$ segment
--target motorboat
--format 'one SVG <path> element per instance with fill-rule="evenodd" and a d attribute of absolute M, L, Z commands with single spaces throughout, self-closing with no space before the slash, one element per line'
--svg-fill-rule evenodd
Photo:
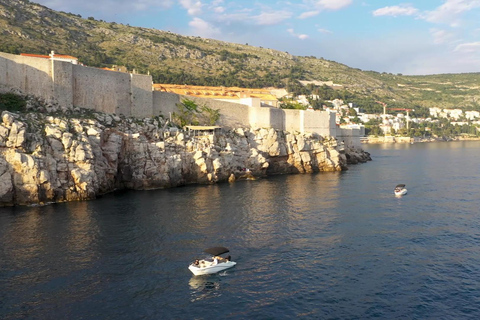
<path fill-rule="evenodd" d="M 228 253 L 230 249 L 223 247 L 212 247 L 204 250 L 205 253 L 211 255 L 211 259 L 197 259 L 189 265 L 188 269 L 195 275 L 201 275 L 214 274 L 219 272 L 230 268 L 236 265 L 236 262 L 230 260 L 230 256 L 222 257 L 221 255 Z"/>
<path fill-rule="evenodd" d="M 399 184 L 395 187 L 394 192 L 396 196 L 402 196 L 406 194 L 407 192 L 406 185 L 404 184 Z"/>

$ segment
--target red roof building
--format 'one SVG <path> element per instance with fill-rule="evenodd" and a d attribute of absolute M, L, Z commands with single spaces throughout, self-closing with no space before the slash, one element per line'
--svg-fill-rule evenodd
<path fill-rule="evenodd" d="M 62 61 L 69 62 L 73 64 L 78 64 L 78 58 L 68 55 L 55 54 L 54 51 L 51 51 L 50 55 L 42 55 L 34 54 L 22 53 L 20 54 L 21 56 L 32 57 L 49 59 L 57 61 Z"/>

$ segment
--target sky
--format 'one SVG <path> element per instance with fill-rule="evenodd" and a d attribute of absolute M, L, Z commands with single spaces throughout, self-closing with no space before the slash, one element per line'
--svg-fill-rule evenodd
<path fill-rule="evenodd" d="M 167 31 L 184 35 L 196 36 L 284 51 L 297 56 L 313 56 L 330 60 L 363 70 L 409 75 L 480 72 L 480 0 L 419 0 L 406 2 L 393 0 L 301 0 L 297 1 L 255 0 L 97 0 L 31 0 L 54 10 L 78 14 L 84 18 L 93 17 L 98 20 Z"/>

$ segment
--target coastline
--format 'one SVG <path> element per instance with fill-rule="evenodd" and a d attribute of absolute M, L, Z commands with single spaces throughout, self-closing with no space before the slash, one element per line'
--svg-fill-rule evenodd
<path fill-rule="evenodd" d="M 246 179 L 254 179 L 276 174 L 305 173 L 348 170 L 348 165 L 371 161 L 369 153 L 352 147 L 339 146 L 336 138 L 296 132 L 292 133 L 275 129 L 227 128 L 212 132 L 192 133 L 176 128 L 168 128 L 166 120 L 160 117 L 139 119 L 114 115 L 76 108 L 72 110 L 65 110 L 62 115 L 53 115 L 48 112 L 34 112 L 18 113 L 2 111 L 0 125 L 0 206 L 33 205 L 94 199 L 99 196 L 117 190 L 144 190 L 169 188 L 192 184 L 208 184 Z"/>
<path fill-rule="evenodd" d="M 381 144 L 385 143 L 389 144 L 394 143 L 408 143 L 412 144 L 417 143 L 426 143 L 439 142 L 462 141 L 480 141 L 480 137 L 464 137 L 460 136 L 452 137 L 423 138 L 413 137 L 414 138 L 408 137 L 398 137 L 390 136 L 378 137 L 368 136 L 361 139 L 361 144 Z"/>

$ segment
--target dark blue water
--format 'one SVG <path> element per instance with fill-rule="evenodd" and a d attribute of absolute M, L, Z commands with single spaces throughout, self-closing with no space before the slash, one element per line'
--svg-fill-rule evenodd
<path fill-rule="evenodd" d="M 363 146 L 371 153 L 373 161 L 352 167 L 346 172 L 271 177 L 263 180 L 206 186 L 193 186 L 174 189 L 110 194 L 94 201 L 51 205 L 43 207 L 0 208 L 0 319 L 294 319 L 478 319 L 480 315 L 480 142 L 448 143 Z M 194 277 L 186 267 L 193 258 L 200 256 L 203 248 L 217 245 L 227 246 L 237 267 L 216 275 Z M 399 183 L 406 183 L 409 193 L 400 199 L 393 196 L 393 187 Z"/>

